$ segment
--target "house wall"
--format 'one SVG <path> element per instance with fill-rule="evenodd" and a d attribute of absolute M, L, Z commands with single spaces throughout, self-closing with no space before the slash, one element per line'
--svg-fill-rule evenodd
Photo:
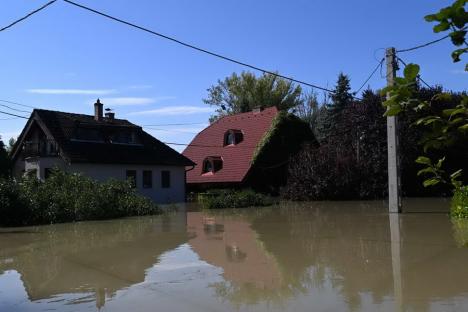
<path fill-rule="evenodd" d="M 71 167 L 73 172 L 79 172 L 85 175 L 100 181 L 105 181 L 112 178 L 119 180 L 126 180 L 126 170 L 136 170 L 137 173 L 136 186 L 139 193 L 149 198 L 158 203 L 179 203 L 185 201 L 185 167 L 169 166 L 159 166 L 151 165 L 147 166 L 143 165 L 124 165 L 102 164 L 92 164 L 85 163 L 81 164 L 72 164 Z M 151 170 L 153 174 L 153 188 L 143 188 L 143 170 Z M 166 170 L 170 172 L 170 188 L 162 188 L 161 181 L 161 172 Z"/>
<path fill-rule="evenodd" d="M 24 161 L 19 159 L 15 164 L 15 175 L 19 178 L 22 174 L 23 170 L 27 172 L 32 170 L 36 170 L 38 179 L 44 180 L 46 168 L 52 168 L 56 167 L 68 172 L 76 172 L 92 178 L 98 181 L 104 182 L 110 179 L 126 180 L 126 170 L 136 170 L 137 175 L 136 184 L 137 191 L 142 195 L 147 197 L 157 203 L 165 204 L 168 203 L 180 203 L 185 201 L 185 167 L 172 166 L 146 165 L 101 164 L 81 163 L 67 164 L 61 157 L 39 157 L 35 158 L 29 158 Z M 153 179 L 152 188 L 143 188 L 143 170 L 151 170 L 153 174 Z M 161 181 L 161 172 L 166 170 L 170 172 L 170 188 L 162 188 Z"/>

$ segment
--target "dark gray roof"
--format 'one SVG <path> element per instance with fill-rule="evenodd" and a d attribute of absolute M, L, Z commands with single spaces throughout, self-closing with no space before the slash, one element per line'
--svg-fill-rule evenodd
<path fill-rule="evenodd" d="M 64 157 L 71 162 L 83 162 L 90 163 L 164 165 L 187 166 L 195 165 L 192 161 L 147 133 L 140 127 L 126 120 L 120 119 L 112 119 L 104 118 L 99 121 L 95 120 L 93 116 L 38 109 L 35 109 L 32 114 L 32 118 L 37 118 L 48 130 L 57 142 Z M 137 144 L 124 144 L 112 142 L 111 137 L 122 133 L 127 134 L 133 133 L 136 138 Z M 84 129 L 93 134 L 93 137 L 86 137 L 87 133 L 82 131 L 79 137 L 77 137 L 77 132 Z M 96 140 L 96 134 L 100 140 Z"/>

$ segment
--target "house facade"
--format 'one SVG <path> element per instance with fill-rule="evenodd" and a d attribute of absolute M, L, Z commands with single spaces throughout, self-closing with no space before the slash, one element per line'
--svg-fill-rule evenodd
<path fill-rule="evenodd" d="M 298 118 L 286 112 L 279 111 L 275 106 L 264 109 L 256 109 L 252 111 L 223 117 L 216 121 L 196 135 L 192 141 L 183 152 L 183 155 L 190 159 L 197 165 L 187 172 L 187 185 L 190 191 L 202 191 L 212 188 L 252 188 L 259 191 L 268 192 L 273 194 L 278 192 L 280 187 L 286 183 L 288 162 L 291 155 L 297 152 L 305 141 L 314 141 L 313 135 L 309 126 Z"/>
<path fill-rule="evenodd" d="M 85 115 L 35 109 L 28 121 L 12 151 L 14 165 L 13 170 L 14 176 L 19 177 L 27 173 L 36 175 L 38 179 L 46 179 L 54 167 L 69 172 L 79 173 L 99 181 L 105 181 L 110 179 L 125 180 L 130 179 L 139 193 L 151 199 L 157 203 L 173 203 L 185 201 L 185 183 L 186 175 L 185 168 L 195 164 L 168 146 L 148 134 L 140 127 L 122 119 L 116 119 L 114 113 L 107 113 L 103 117 L 103 104 L 98 100 L 95 104 L 95 115 Z"/>

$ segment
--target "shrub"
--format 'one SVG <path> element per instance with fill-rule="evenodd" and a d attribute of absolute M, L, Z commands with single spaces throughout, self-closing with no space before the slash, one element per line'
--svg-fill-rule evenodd
<path fill-rule="evenodd" d="M 203 207 L 209 209 L 239 208 L 254 206 L 268 206 L 273 204 L 273 201 L 271 197 L 255 192 L 251 190 L 243 190 L 239 191 L 233 190 L 213 190 L 203 194 L 199 194 L 198 198 Z"/>
<path fill-rule="evenodd" d="M 465 185 L 455 190 L 454 195 L 452 199 L 451 206 L 451 211 L 450 213 L 453 218 L 464 219 L 468 219 L 468 185 Z"/>
<path fill-rule="evenodd" d="M 0 211 L 0 225 L 5 226 L 56 223 L 89 220 L 95 220 L 154 214 L 158 212 L 157 206 L 148 199 L 137 194 L 127 182 L 111 180 L 101 183 L 78 174 L 71 174 L 55 170 L 47 180 L 42 182 L 33 177 L 26 177 L 21 182 L 3 181 L 0 187 L 0 197 L 2 204 Z"/>
<path fill-rule="evenodd" d="M 28 207 L 28 203 L 21 194 L 20 188 L 18 184 L 10 180 L 0 179 L 0 225 L 19 226 L 23 225 L 27 225 L 31 219 L 31 211 Z"/>
<path fill-rule="evenodd" d="M 454 237 L 456 242 L 459 247 L 468 247 L 468 220 L 466 219 L 452 219 L 453 228 L 454 232 Z"/>

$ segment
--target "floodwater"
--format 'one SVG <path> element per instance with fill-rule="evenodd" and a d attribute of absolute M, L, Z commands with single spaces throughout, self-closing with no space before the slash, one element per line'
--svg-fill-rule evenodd
<path fill-rule="evenodd" d="M 468 248 L 464 247 L 463 226 L 454 226 L 446 214 L 435 212 L 447 209 L 448 203 L 441 200 L 426 199 L 406 202 L 407 209 L 414 211 L 431 211 L 431 213 L 407 213 L 400 215 L 388 215 L 384 202 L 340 202 L 284 203 L 274 207 L 211 211 L 171 212 L 160 216 L 22 228 L 0 228 L 0 311 L 220 311 L 468 311 Z"/>

